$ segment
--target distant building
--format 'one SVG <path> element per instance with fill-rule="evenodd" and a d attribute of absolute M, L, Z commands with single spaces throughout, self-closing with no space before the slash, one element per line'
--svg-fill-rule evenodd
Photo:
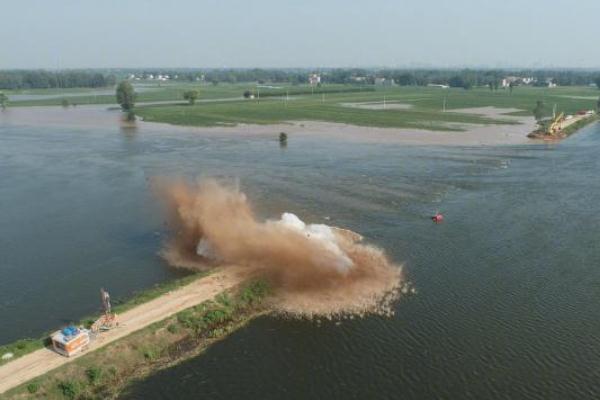
<path fill-rule="evenodd" d="M 545 82 L 546 82 L 548 88 L 553 88 L 557 87 L 557 84 L 555 83 L 553 78 L 547 78 Z"/>
<path fill-rule="evenodd" d="M 448 89 L 449 87 L 449 85 L 441 84 L 435 84 L 431 83 L 426 86 L 431 87 L 435 87 L 444 89 Z"/>
<path fill-rule="evenodd" d="M 507 77 L 502 79 L 501 84 L 500 86 L 503 88 L 507 88 L 511 86 L 511 84 L 513 85 L 518 84 L 521 80 L 521 78 L 519 77 L 513 76 L 509 76 Z"/>
<path fill-rule="evenodd" d="M 524 77 L 526 78 L 522 78 L 522 83 L 526 85 L 529 85 L 535 82 L 535 79 L 532 77 Z"/>
<path fill-rule="evenodd" d="M 308 81 L 311 86 L 315 86 L 321 83 L 321 76 L 317 74 L 310 74 L 308 80 Z"/>
<path fill-rule="evenodd" d="M 395 81 L 393 79 L 389 79 L 383 78 L 379 77 L 381 78 L 375 78 L 374 83 L 375 85 L 384 86 L 393 86 L 395 85 Z"/>
<path fill-rule="evenodd" d="M 503 79 L 502 78 L 501 85 L 499 85 L 503 88 L 507 88 L 511 86 L 511 84 L 516 85 L 524 84 L 527 85 L 532 84 L 536 80 L 532 77 L 525 77 L 509 76 Z"/>

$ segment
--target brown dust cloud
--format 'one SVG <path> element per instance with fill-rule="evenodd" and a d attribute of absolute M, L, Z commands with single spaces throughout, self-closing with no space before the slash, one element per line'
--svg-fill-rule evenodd
<path fill-rule="evenodd" d="M 184 180 L 161 180 L 154 181 L 154 187 L 165 204 L 172 234 L 161 253 L 171 266 L 196 270 L 204 270 L 217 267 L 239 269 L 245 276 L 266 279 L 275 292 L 269 304 L 276 312 L 303 317 L 336 316 L 349 316 L 369 314 L 392 314 L 392 304 L 407 287 L 403 278 L 402 267 L 392 263 L 381 249 L 363 242 L 360 235 L 351 231 L 320 224 L 306 224 L 293 214 L 285 213 L 277 220 L 258 221 L 244 193 L 214 180 L 204 180 L 192 183 Z"/>

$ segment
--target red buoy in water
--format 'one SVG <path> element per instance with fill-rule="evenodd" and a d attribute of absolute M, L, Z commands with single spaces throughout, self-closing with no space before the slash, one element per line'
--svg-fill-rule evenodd
<path fill-rule="evenodd" d="M 443 215 L 441 213 L 437 213 L 437 214 L 431 217 L 432 221 L 436 223 L 441 223 L 444 219 Z"/>

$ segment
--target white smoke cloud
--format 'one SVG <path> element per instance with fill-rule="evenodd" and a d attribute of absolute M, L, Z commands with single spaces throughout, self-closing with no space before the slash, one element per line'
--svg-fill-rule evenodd
<path fill-rule="evenodd" d="M 323 247 L 324 251 L 330 253 L 331 257 L 323 257 L 323 254 L 314 254 L 309 256 L 314 258 L 312 261 L 323 268 L 334 268 L 341 273 L 347 273 L 349 269 L 353 266 L 353 262 L 350 258 L 340 247 L 338 243 L 338 238 L 330 226 L 323 224 L 306 224 L 295 214 L 286 212 L 282 214 L 281 219 L 277 220 L 268 220 L 266 224 L 280 229 L 297 232 L 301 234 L 309 240 Z M 223 261 L 222 256 L 218 254 L 214 247 L 207 238 L 201 237 L 196 248 L 196 253 L 200 256 L 215 261 Z M 330 260 L 334 260 L 333 264 Z"/>

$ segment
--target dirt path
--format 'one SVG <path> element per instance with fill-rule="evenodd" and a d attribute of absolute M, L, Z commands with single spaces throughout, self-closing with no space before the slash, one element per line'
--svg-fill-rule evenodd
<path fill-rule="evenodd" d="M 79 357 L 124 337 L 151 324 L 162 320 L 178 312 L 208 300 L 223 291 L 233 287 L 242 281 L 243 277 L 231 269 L 213 273 L 208 276 L 139 306 L 119 315 L 120 323 L 119 328 L 100 334 L 89 346 L 89 350 L 69 358 L 61 356 L 46 348 L 39 350 L 19 358 L 0 367 L 0 395 L 10 389 L 67 363 L 71 362 Z"/>

